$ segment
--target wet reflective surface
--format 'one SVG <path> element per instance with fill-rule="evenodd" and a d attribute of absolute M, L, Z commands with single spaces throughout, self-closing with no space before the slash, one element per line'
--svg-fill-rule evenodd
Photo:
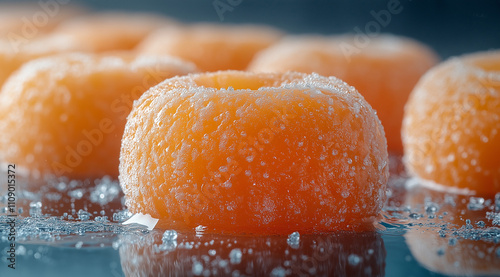
<path fill-rule="evenodd" d="M 500 276 L 500 195 L 490 199 L 439 192 L 420 186 L 418 180 L 407 178 L 397 159 L 393 159 L 391 178 L 386 205 L 374 232 L 356 233 L 343 232 L 310 235 L 293 233 L 288 236 L 232 236 L 205 233 L 201 227 L 191 232 L 177 232 L 173 230 L 147 230 L 144 226 L 120 224 L 132 215 L 125 209 L 118 183 L 108 179 L 98 180 L 84 183 L 61 180 L 30 181 L 17 177 L 15 235 L 11 234 L 13 224 L 10 210 L 5 208 L 8 204 L 8 197 L 2 197 L 0 221 L 0 276 L 38 276 L 41 271 L 44 276 L 105 276 L 476 276 Z M 11 237 L 15 237 L 15 269 L 8 268 L 11 249 Z M 38 193 L 32 188 L 42 185 Z"/>

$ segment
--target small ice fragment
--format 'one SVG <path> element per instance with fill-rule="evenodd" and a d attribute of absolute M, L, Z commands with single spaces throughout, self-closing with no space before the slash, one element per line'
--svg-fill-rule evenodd
<path fill-rule="evenodd" d="M 485 207 L 484 204 L 485 201 L 484 198 L 480 197 L 470 197 L 469 202 L 467 206 L 468 209 L 472 211 L 476 211 L 481 210 Z"/>
<path fill-rule="evenodd" d="M 41 206 L 42 208 L 42 203 L 38 201 L 39 202 L 31 202 L 30 204 L 30 208 L 29 213 L 31 217 L 37 217 L 41 216 L 42 212 Z"/>
<path fill-rule="evenodd" d="M 78 215 L 78 219 L 80 219 L 82 221 L 86 221 L 90 219 L 91 215 L 90 213 L 84 210 L 80 209 L 77 214 Z"/>
<path fill-rule="evenodd" d="M 296 249 L 299 247 L 300 243 L 300 236 L 299 232 L 292 232 L 288 237 L 287 242 L 290 247 Z"/>
<path fill-rule="evenodd" d="M 195 275 L 201 275 L 203 271 L 203 266 L 199 261 L 198 263 L 197 261 L 193 263 L 192 269 L 192 273 Z"/>
<path fill-rule="evenodd" d="M 209 255 L 211 256 L 215 256 L 216 254 L 216 250 L 212 249 L 211 248 L 208 252 Z"/>
<path fill-rule="evenodd" d="M 498 193 L 496 193 L 495 198 L 495 210 L 496 212 L 500 212 L 500 192 Z"/>
<path fill-rule="evenodd" d="M 197 237 L 201 237 L 204 233 L 204 231 L 205 231 L 207 227 L 202 225 L 200 225 L 195 228 L 195 232 Z"/>
<path fill-rule="evenodd" d="M 163 234 L 162 239 L 163 243 L 165 243 L 175 241 L 177 240 L 178 234 L 175 230 L 166 230 Z"/>
<path fill-rule="evenodd" d="M 133 214 L 127 209 L 126 209 L 124 210 L 123 210 L 113 214 L 113 221 L 119 222 L 123 222 L 130 218 Z"/>
<path fill-rule="evenodd" d="M 348 263 L 352 266 L 356 266 L 361 263 L 362 258 L 359 256 L 355 254 L 350 254 L 348 257 Z"/>
<path fill-rule="evenodd" d="M 146 226 L 149 231 L 153 230 L 157 223 L 158 223 L 159 219 L 155 219 L 148 214 L 145 214 L 140 213 L 133 215 L 131 218 L 121 224 L 126 225 L 134 223 L 135 223 Z"/>
<path fill-rule="evenodd" d="M 242 258 L 242 253 L 240 249 L 236 248 L 232 250 L 231 251 L 229 255 L 230 260 L 231 264 L 239 264 L 241 262 Z"/>

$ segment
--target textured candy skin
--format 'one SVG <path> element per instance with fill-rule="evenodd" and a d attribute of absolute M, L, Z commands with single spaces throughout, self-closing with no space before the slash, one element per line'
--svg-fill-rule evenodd
<path fill-rule="evenodd" d="M 207 226 L 208 230 L 226 233 L 287 234 L 292 231 L 315 232 L 338 230 L 365 230 L 372 220 L 380 211 L 385 199 L 385 191 L 388 174 L 386 141 L 383 129 L 373 110 L 356 90 L 338 79 L 299 73 L 271 74 L 257 74 L 234 71 L 221 71 L 214 73 L 198 74 L 169 79 L 152 88 L 137 101 L 128 119 L 122 142 L 120 161 L 120 180 L 130 211 L 146 213 L 162 220 L 165 227 L 192 228 L 200 225 Z"/>
<path fill-rule="evenodd" d="M 473 54 L 451 59 L 437 66 L 424 75 L 413 91 L 405 109 L 405 115 L 402 132 L 405 149 L 405 165 L 412 174 L 434 182 L 449 189 L 456 188 L 482 195 L 493 195 L 500 190 L 500 117 L 500 50 Z"/>
<path fill-rule="evenodd" d="M 430 49 L 419 42 L 406 38 L 389 35 L 382 35 L 371 39 L 364 44 L 358 45 L 353 36 L 346 35 L 333 37 L 313 36 L 306 36 L 290 37 L 258 53 L 247 69 L 256 72 L 285 72 L 290 70 L 307 73 L 315 72 L 325 76 L 334 76 L 341 79 L 356 88 L 377 112 L 386 132 L 389 151 L 398 154 L 402 154 L 401 129 L 404 106 L 410 93 L 420 77 L 438 61 L 437 55 Z"/>
<path fill-rule="evenodd" d="M 165 28 L 152 34 L 147 38 L 138 46 L 137 50 L 142 53 L 159 55 L 164 54 L 176 56 L 195 63 L 199 69 L 203 71 L 231 70 L 244 70 L 248 65 L 256 53 L 276 42 L 280 39 L 282 33 L 269 27 L 249 25 L 234 26 L 226 25 L 204 24 L 195 24 L 190 26 Z"/>
<path fill-rule="evenodd" d="M 126 117 L 132 106 L 132 102 L 150 87 L 169 77 L 195 71 L 194 65 L 173 58 L 163 57 L 136 57 L 132 55 L 116 53 L 112 55 L 64 54 L 38 59 L 27 63 L 6 82 L 0 94 L 0 133 L 0 161 L 14 163 L 19 167 L 26 169 L 34 176 L 47 174 L 68 177 L 76 179 L 97 178 L 108 175 L 117 179 L 121 136 L 125 125 Z"/>

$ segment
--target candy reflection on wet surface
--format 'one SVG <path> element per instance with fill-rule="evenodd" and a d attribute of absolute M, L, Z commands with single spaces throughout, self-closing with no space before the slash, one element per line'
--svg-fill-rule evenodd
<path fill-rule="evenodd" d="M 85 181 L 72 181 L 64 179 L 34 181 L 17 175 L 16 259 L 17 267 L 14 276 L 32 276 L 42 271 L 53 276 L 62 276 L 63 272 L 77 268 L 73 276 L 103 275 L 114 276 L 344 276 L 498 276 L 500 272 L 500 195 L 490 198 L 460 195 L 432 190 L 421 186 L 420 181 L 408 177 L 402 168 L 400 158 L 393 155 L 390 159 L 390 177 L 387 201 L 373 232 L 352 233 L 342 232 L 311 234 L 292 232 L 284 236 L 234 236 L 207 233 L 204 225 L 189 233 L 173 229 L 148 231 L 145 226 L 120 224 L 133 216 L 124 205 L 123 193 L 119 189 L 119 183 L 109 178 Z M 11 276 L 7 270 L 9 243 L 9 221 L 6 197 L 1 199 L 0 222 L 0 276 Z M 2 171 L 0 178 L 7 178 Z"/>
<path fill-rule="evenodd" d="M 305 235 L 293 234 L 292 238 L 284 236 L 234 236 L 210 234 L 181 233 L 174 239 L 166 240 L 163 232 L 158 229 L 146 235 L 120 235 L 120 253 L 122 268 L 126 276 L 261 276 L 384 276 L 386 251 L 380 234 L 373 232 L 359 233 L 345 232 L 315 235 Z"/>

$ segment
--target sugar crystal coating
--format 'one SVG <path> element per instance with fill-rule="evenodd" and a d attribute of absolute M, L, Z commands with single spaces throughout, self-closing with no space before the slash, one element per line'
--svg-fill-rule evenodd
<path fill-rule="evenodd" d="M 3 134 L 0 138 L 0 161 L 14 163 L 19 167 L 27 169 L 34 174 L 48 174 L 73 178 L 99 178 L 107 174 L 116 179 L 118 171 L 120 143 L 126 117 L 132 106 L 132 102 L 151 86 L 169 77 L 194 71 L 194 65 L 174 58 L 138 56 L 126 54 L 98 55 L 73 53 L 53 56 L 31 61 L 25 65 L 5 83 L 0 94 L 0 130 Z"/>
<path fill-rule="evenodd" d="M 366 43 L 360 44 L 352 35 L 344 35 L 340 36 L 291 36 L 258 53 L 249 66 L 248 70 L 258 72 L 285 72 L 290 70 L 307 73 L 315 72 L 325 76 L 334 76 L 341 79 L 356 88 L 377 112 L 386 132 L 389 151 L 400 154 L 402 153 L 401 132 L 404 105 L 412 89 L 422 75 L 438 61 L 437 55 L 429 48 L 418 42 L 407 38 L 390 35 L 382 35 L 369 39 Z"/>
<path fill-rule="evenodd" d="M 405 149 L 405 163 L 411 173 L 449 189 L 454 188 L 471 191 L 481 195 L 494 196 L 500 189 L 500 51 L 492 51 L 473 54 L 451 59 L 437 66 L 424 75 L 415 88 L 406 106 L 402 132 Z"/>
<path fill-rule="evenodd" d="M 222 71 L 214 73 L 198 74 L 169 79 L 152 88 L 137 101 L 128 119 L 122 142 L 120 161 L 120 180 L 130 211 L 148 213 L 167 224 L 190 228 L 202 225 L 211 230 L 240 233 L 274 233 L 289 234 L 294 231 L 309 232 L 333 230 L 358 230 L 380 211 L 385 197 L 385 190 L 388 174 L 386 142 L 383 129 L 373 110 L 353 87 L 333 77 L 328 78 L 313 74 L 292 73 L 278 74 L 257 74 L 234 71 Z"/>

